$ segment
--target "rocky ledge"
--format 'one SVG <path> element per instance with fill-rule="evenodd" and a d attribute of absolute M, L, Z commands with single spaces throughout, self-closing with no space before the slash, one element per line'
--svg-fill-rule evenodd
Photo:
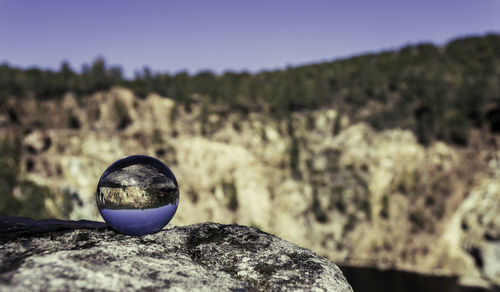
<path fill-rule="evenodd" d="M 353 291 L 341 272 L 334 263 L 307 250 L 255 228 L 236 225 L 224 225 L 213 223 L 204 223 L 187 226 L 169 227 L 155 234 L 136 237 L 116 233 L 103 223 L 87 221 L 37 220 L 15 217 L 0 217 L 0 290 L 39 291 L 108 290 L 211 290 L 215 291 L 298 290 Z"/>

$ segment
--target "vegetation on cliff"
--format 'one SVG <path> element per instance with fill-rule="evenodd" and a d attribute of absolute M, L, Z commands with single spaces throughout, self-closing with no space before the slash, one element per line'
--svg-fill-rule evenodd
<path fill-rule="evenodd" d="M 95 201 L 95 186 L 103 170 L 118 157 L 139 153 L 159 157 L 178 175 L 184 196 L 172 224 L 182 225 L 207 221 L 252 225 L 345 263 L 479 277 L 481 270 L 475 263 L 477 255 L 486 256 L 496 244 L 499 235 L 482 231 L 498 221 L 497 211 L 500 135 L 495 134 L 500 128 L 498 35 L 457 40 L 439 48 L 429 45 L 410 46 L 399 51 L 355 57 L 350 59 L 271 72 L 213 75 L 211 94 L 198 84 L 199 76 L 150 74 L 147 80 L 170 77 L 141 92 L 145 72 L 132 81 L 123 79 L 80 92 L 77 86 L 68 90 L 74 94 L 46 95 L 26 87 L 17 95 L 3 86 L 3 102 L 0 106 L 0 178 L 0 213 L 44 217 L 99 219 Z M 1 70 L 22 75 L 28 72 L 3 65 Z M 111 77 L 118 69 L 107 68 L 103 59 L 97 61 Z M 323 93 L 313 93 L 318 83 L 327 86 Z M 233 98 L 225 98 L 223 88 L 232 88 Z M 85 75 L 72 72 L 75 81 Z M 60 72 L 43 71 L 55 78 Z M 441 143 L 439 139 L 468 147 Z M 249 83 L 258 85 L 248 92 Z M 292 99 L 298 91 L 303 98 Z M 258 267 L 265 275 L 267 267 Z M 161 95 L 148 93 L 157 90 Z M 485 192 L 490 199 L 485 203 Z"/>
<path fill-rule="evenodd" d="M 121 187 L 109 187 L 101 186 L 97 192 L 97 203 L 99 208 L 110 209 L 114 210 L 121 209 L 146 209 L 163 207 L 170 204 L 178 204 L 179 196 L 177 189 L 166 188 L 148 187 L 147 189 L 135 186 Z"/>
<path fill-rule="evenodd" d="M 72 210 L 71 202 L 68 200 L 68 196 L 62 196 L 58 208 L 62 212 L 55 214 L 45 207 L 45 199 L 53 199 L 53 193 L 48 187 L 39 185 L 31 181 L 24 178 L 20 173 L 20 141 L 10 137 L 3 137 L 0 141 L 0 214 L 4 215 L 29 217 L 36 218 L 45 218 L 56 215 L 67 217 Z"/>
<path fill-rule="evenodd" d="M 118 85 L 132 89 L 138 97 L 143 97 L 152 92 L 169 97 L 184 105 L 188 111 L 193 101 L 203 101 L 205 117 L 208 112 L 224 113 L 230 112 L 266 112 L 285 117 L 291 112 L 328 106 L 340 107 L 355 120 L 367 121 L 378 130 L 397 127 L 414 131 L 420 143 L 426 145 L 436 139 L 460 145 L 467 145 L 469 129 L 487 126 L 494 132 L 500 131 L 500 89 L 498 82 L 500 75 L 500 35 L 491 34 L 480 37 L 470 37 L 454 40 L 442 47 L 426 43 L 406 46 L 398 50 L 363 55 L 336 61 L 289 68 L 285 70 L 265 71 L 256 74 L 227 72 L 219 76 L 207 70 L 193 75 L 182 72 L 172 75 L 165 73 L 153 73 L 147 66 L 131 80 L 124 78 L 120 67 L 106 65 L 104 58 L 98 58 L 90 65 L 83 66 L 81 73 L 77 73 L 65 61 L 58 71 L 43 70 L 35 68 L 24 70 L 4 64 L 0 66 L 0 99 L 3 103 L 9 96 L 23 97 L 34 96 L 38 99 L 59 98 L 68 90 L 82 96 Z M 131 120 L 117 103 L 117 111 L 122 113 L 118 128 L 126 127 Z M 9 114 L 15 119 L 15 111 Z"/>

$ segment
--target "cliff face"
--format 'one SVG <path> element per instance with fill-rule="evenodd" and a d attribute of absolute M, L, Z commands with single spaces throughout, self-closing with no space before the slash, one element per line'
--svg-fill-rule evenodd
<path fill-rule="evenodd" d="M 335 261 L 347 264 L 397 268 L 426 272 L 438 272 L 485 279 L 500 284 L 497 251 L 500 238 L 499 193 L 498 176 L 500 172 L 499 153 L 484 141 L 496 139 L 481 132 L 471 138 L 471 146 L 459 149 L 437 141 L 428 147 L 421 146 L 410 131 L 395 129 L 378 133 L 363 123 L 353 123 L 345 116 L 333 109 L 296 113 L 282 120 L 256 113 L 245 116 L 233 113 L 206 114 L 202 105 L 194 105 L 190 113 L 167 98 L 151 95 L 142 100 L 136 98 L 127 90 L 117 88 L 80 99 L 68 95 L 61 101 L 36 102 L 11 100 L 5 107 L 1 131 L 5 137 L 17 136 L 21 150 L 20 162 L 22 179 L 50 188 L 52 194 L 42 203 L 52 216 L 62 216 L 61 206 L 71 206 L 70 219 L 100 219 L 95 200 L 95 191 L 99 178 L 106 167 L 124 155 L 143 154 L 158 157 L 170 167 L 178 179 L 180 192 L 179 210 L 170 224 L 183 225 L 206 221 L 252 225 L 308 248 Z M 24 195 L 21 187 L 15 187 L 13 193 L 20 201 Z M 17 118 L 17 126 L 12 121 L 12 112 Z"/>
<path fill-rule="evenodd" d="M 178 204 L 178 193 L 176 189 L 173 190 L 169 189 L 159 189 L 153 188 L 148 190 L 138 187 L 130 187 L 122 188 L 116 187 L 114 188 L 100 187 L 99 192 L 99 198 L 97 201 L 98 208 L 113 209 L 134 209 L 138 208 L 142 209 L 162 207 L 169 204 Z"/>

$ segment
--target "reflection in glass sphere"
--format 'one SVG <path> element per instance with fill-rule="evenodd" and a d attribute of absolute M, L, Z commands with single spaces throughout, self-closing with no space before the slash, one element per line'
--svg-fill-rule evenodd
<path fill-rule="evenodd" d="M 175 213 L 179 202 L 179 191 L 176 179 L 170 169 L 159 160 L 145 155 L 134 155 L 126 157 L 115 162 L 105 170 L 98 183 L 96 194 L 97 204 L 102 217 L 112 228 L 125 234 L 136 235 L 141 235 L 154 233 L 160 230 L 171 220 Z"/>

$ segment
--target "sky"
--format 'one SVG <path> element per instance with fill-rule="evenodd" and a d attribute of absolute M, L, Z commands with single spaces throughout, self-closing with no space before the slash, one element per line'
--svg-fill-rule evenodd
<path fill-rule="evenodd" d="M 98 56 L 104 57 L 109 65 L 121 65 L 128 77 L 148 65 L 153 71 L 175 73 L 185 70 L 192 74 L 205 70 L 221 73 L 228 71 L 244 71 L 254 72 L 277 69 L 337 59 L 368 52 L 399 48 L 404 45 L 428 42 L 441 45 L 454 38 L 471 35 L 481 35 L 492 32 L 500 34 L 500 0 L 421 0 L 417 1 L 371 0 L 321 0 L 297 1 L 293 0 L 211 1 L 180 0 L 164 1 L 93 1 L 68 1 L 54 0 L 38 1 L 16 0 L 0 0 L 0 63 L 6 62 L 24 68 L 35 66 L 42 68 L 58 69 L 63 60 L 68 61 L 74 70 L 80 70 L 83 63 L 89 64 Z"/>

